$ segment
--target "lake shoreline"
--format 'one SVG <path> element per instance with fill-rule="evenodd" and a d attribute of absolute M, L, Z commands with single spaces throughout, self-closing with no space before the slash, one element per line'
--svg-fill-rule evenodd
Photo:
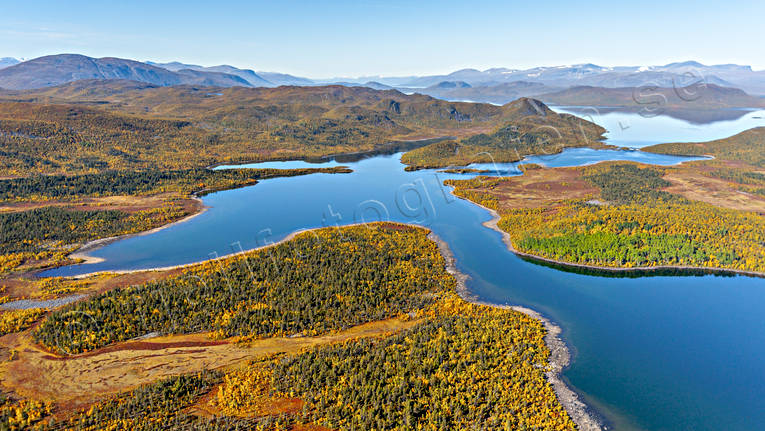
<path fill-rule="evenodd" d="M 156 267 L 140 269 L 114 270 L 109 270 L 97 271 L 71 276 L 66 278 L 80 279 L 103 274 L 129 274 L 143 272 L 158 272 L 167 271 L 215 262 L 236 256 L 270 248 L 291 240 L 302 233 L 311 232 L 320 229 L 334 228 L 338 229 L 347 227 L 364 225 L 370 223 L 353 223 L 347 225 L 307 228 L 294 231 L 278 241 L 269 244 L 220 256 L 210 259 L 187 263 L 162 267 Z M 132 234 L 111 238 L 112 241 L 124 239 L 135 236 L 151 233 L 153 231 L 148 231 L 136 234 Z M 184 222 L 200 214 L 210 207 L 205 207 L 204 210 L 178 221 L 171 223 L 172 224 Z M 91 250 L 97 248 L 107 245 L 106 243 L 94 244 Z M 89 259 L 93 259 L 97 263 L 103 261 L 102 259 L 88 256 Z M 153 230 L 160 230 L 171 225 L 166 225 Z M 419 225 L 410 225 L 420 227 Z"/>
<path fill-rule="evenodd" d="M 103 262 L 104 259 L 88 255 L 87 253 L 98 249 L 118 241 L 130 238 L 152 234 L 171 227 L 191 220 L 207 211 L 209 207 L 205 206 L 201 198 L 195 196 L 190 199 L 197 203 L 195 211 L 175 221 L 144 231 L 93 240 L 86 243 L 67 257 L 83 261 L 76 264 L 93 264 Z"/>
<path fill-rule="evenodd" d="M 179 219 L 157 227 L 148 230 L 132 233 L 103 238 L 99 238 L 88 242 L 81 246 L 76 250 L 68 255 L 69 258 L 79 260 L 77 263 L 67 264 L 61 266 L 70 266 L 84 264 L 94 264 L 104 262 L 103 258 L 92 256 L 87 253 L 106 246 L 112 243 L 126 239 L 152 234 L 179 224 L 187 222 L 211 209 L 203 203 L 202 197 L 208 194 L 248 187 L 256 185 L 257 182 L 252 184 L 238 185 L 229 188 L 213 189 L 205 189 L 193 192 L 191 196 L 183 199 L 192 200 L 195 204 L 192 212 Z M 144 271 L 173 269 L 188 265 L 175 266 L 137 270 L 113 271 L 101 271 L 75 276 L 72 278 L 77 278 L 109 272 L 116 273 L 124 273 Z M 52 268 L 44 268 L 30 273 L 36 276 L 40 273 L 55 269 L 61 267 L 57 266 Z M 349 173 L 353 171 L 348 171 L 343 173 Z"/>
<path fill-rule="evenodd" d="M 580 400 L 580 396 L 562 379 L 562 372 L 571 364 L 571 356 L 570 349 L 562 338 L 562 329 L 557 325 L 537 311 L 526 307 L 504 305 L 481 301 L 467 289 L 466 282 L 469 276 L 459 271 L 456 266 L 456 260 L 447 243 L 431 231 L 427 237 L 437 244 L 441 255 L 445 258 L 447 272 L 455 278 L 457 293 L 462 299 L 473 304 L 490 306 L 496 308 L 507 309 L 522 313 L 541 322 L 546 330 L 545 343 L 550 352 L 549 362 L 549 368 L 545 373 L 547 379 L 552 386 L 560 403 L 569 414 L 580 431 L 598 431 L 606 429 L 597 413 L 589 406 Z"/>
<path fill-rule="evenodd" d="M 234 161 L 224 162 L 217 162 L 206 166 L 205 169 L 214 170 L 222 166 L 230 166 L 225 169 L 235 169 L 244 165 L 274 162 L 281 162 L 300 161 L 312 164 L 322 164 L 334 161 L 338 163 L 347 163 L 357 161 L 366 158 L 384 155 L 390 155 L 407 150 L 415 149 L 421 146 L 455 138 L 452 136 L 436 136 L 417 139 L 390 141 L 375 148 L 367 150 L 328 154 L 323 156 L 287 156 L 257 160 Z M 400 145 L 406 146 L 412 146 L 412 148 L 399 148 Z"/>
<path fill-rule="evenodd" d="M 467 290 L 466 281 L 469 277 L 457 270 L 456 261 L 447 243 L 430 230 L 428 238 L 435 242 L 445 260 L 447 271 L 455 278 L 457 294 L 464 300 L 472 303 L 517 311 L 541 322 L 546 330 L 545 343 L 550 351 L 549 370 L 544 373 L 553 387 L 559 400 L 580 430 L 604 430 L 601 422 L 593 412 L 592 408 L 581 401 L 579 395 L 562 380 L 562 371 L 570 365 L 571 357 L 570 350 L 561 337 L 561 328 L 535 310 L 519 306 L 510 306 L 480 301 Z M 291 240 L 300 234 L 324 228 L 309 228 L 295 231 L 274 243 L 248 250 L 201 261 L 165 267 L 115 271 L 100 271 L 74 276 L 76 280 L 104 273 L 123 274 L 154 271 L 168 271 L 223 260 L 237 255 L 270 248 Z M 130 237 L 152 233 L 166 228 L 172 225 L 185 222 L 203 213 L 208 208 L 203 206 L 200 211 L 175 222 L 144 232 L 91 241 L 70 256 L 76 256 L 92 263 L 102 260 L 83 254 L 113 242 Z M 336 227 L 358 226 L 366 223 L 355 223 Z M 423 226 L 401 223 L 421 228 Z"/>

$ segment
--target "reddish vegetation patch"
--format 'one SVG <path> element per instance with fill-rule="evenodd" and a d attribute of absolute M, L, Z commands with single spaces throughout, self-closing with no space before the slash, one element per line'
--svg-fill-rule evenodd
<path fill-rule="evenodd" d="M 417 229 L 416 227 L 403 225 L 395 223 L 382 222 L 378 225 L 382 228 L 390 230 L 405 231 L 411 231 Z"/>
<path fill-rule="evenodd" d="M 302 410 L 304 403 L 300 398 L 277 398 L 271 400 L 263 406 L 263 411 L 261 412 L 265 415 L 292 414 L 300 412 Z"/>
<path fill-rule="evenodd" d="M 527 208 L 549 208 L 563 201 L 571 199 L 578 199 L 598 196 L 599 190 L 581 178 L 581 170 L 574 168 L 545 168 L 543 169 L 529 169 L 521 176 L 502 179 L 496 186 L 489 188 L 480 188 L 475 191 L 492 194 L 499 202 L 500 209 Z"/>
<path fill-rule="evenodd" d="M 6 297 L 10 300 L 17 298 L 22 298 L 27 296 L 34 292 L 33 284 L 29 280 L 15 279 L 4 279 L 0 281 L 0 296 Z"/>
<path fill-rule="evenodd" d="M 313 424 L 296 424 L 289 429 L 292 431 L 332 431 L 332 429 L 331 428 L 327 428 L 319 425 Z"/>
<path fill-rule="evenodd" d="M 52 354 L 42 356 L 43 359 L 58 361 L 65 361 L 78 358 L 92 357 L 106 353 L 122 351 L 155 351 L 173 348 L 200 347 L 205 347 L 229 344 L 231 341 L 223 340 L 211 340 L 209 341 L 178 341 L 160 342 L 132 341 L 111 345 L 100 349 L 76 355 L 64 356 L 60 356 Z M 196 353 L 205 353 L 205 349 L 199 349 Z M 195 353 L 194 351 L 185 351 L 188 353 Z M 41 346 L 40 348 L 50 352 Z"/>
<path fill-rule="evenodd" d="M 198 372 L 203 369 L 217 369 L 237 366 L 248 361 L 280 353 L 294 353 L 316 346 L 363 337 L 379 336 L 416 325 L 418 320 L 403 320 L 396 318 L 360 325 L 340 332 L 314 337 L 285 338 L 281 337 L 255 340 L 247 344 L 236 343 L 237 339 L 221 340 L 211 340 L 209 333 L 170 336 L 123 342 L 84 354 L 62 358 L 44 350 L 32 340 L 29 330 L 0 337 L 0 348 L 14 349 L 19 359 L 9 362 L 0 362 L 0 385 L 4 391 L 12 391 L 23 397 L 61 402 L 72 408 L 81 408 L 104 396 L 121 392 L 170 376 Z M 300 400 L 284 398 L 268 401 L 277 412 L 303 409 Z M 197 410 L 206 410 L 213 414 L 215 406 L 208 408 L 198 405 Z"/>
<path fill-rule="evenodd" d="M 104 278 L 94 277 L 89 280 L 94 280 L 92 284 L 84 289 L 76 293 L 94 294 L 101 293 L 117 288 L 121 288 L 153 281 L 180 274 L 183 270 L 178 268 L 176 269 L 161 271 L 147 271 L 121 274 L 108 278 Z M 40 295 L 39 289 L 35 285 L 34 273 L 23 274 L 15 278 L 0 279 L 0 296 L 5 297 L 9 300 L 33 298 Z"/>
<path fill-rule="evenodd" d="M 289 398 L 275 398 L 264 400 L 264 402 L 259 408 L 259 412 L 258 416 L 267 416 L 285 414 L 295 414 L 303 410 L 304 401 L 299 398 Z M 197 401 L 194 405 L 187 410 L 187 412 L 198 416 L 209 417 L 220 416 L 223 414 L 217 405 L 216 401 L 219 385 L 214 387 Z M 320 429 L 318 428 L 304 428 L 307 429 Z"/>
<path fill-rule="evenodd" d="M 663 178 L 673 184 L 664 191 L 683 196 L 688 199 L 707 203 L 715 206 L 737 210 L 758 212 L 765 215 L 765 198 L 739 190 L 740 186 L 735 183 L 707 175 L 715 168 L 711 166 L 690 166 L 670 169 Z"/>
<path fill-rule="evenodd" d="M 117 210 L 132 213 L 149 210 L 165 206 L 170 200 L 181 205 L 187 213 L 195 213 L 202 209 L 202 203 L 195 199 L 179 199 L 170 193 L 151 196 L 112 196 L 93 198 L 86 198 L 74 200 L 55 200 L 35 202 L 16 202 L 0 203 L 0 212 L 20 212 L 49 206 L 66 207 L 74 211 L 92 211 Z"/>

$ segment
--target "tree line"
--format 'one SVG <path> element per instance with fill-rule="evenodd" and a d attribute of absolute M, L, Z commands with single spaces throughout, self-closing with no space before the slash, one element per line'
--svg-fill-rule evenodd
<path fill-rule="evenodd" d="M 192 267 L 176 277 L 123 289 L 116 289 L 55 311 L 45 319 L 34 333 L 35 339 L 44 345 L 68 353 L 79 353 L 149 333 L 176 334 L 210 331 L 222 338 L 235 336 L 252 337 L 303 335 L 316 335 L 394 316 L 422 308 L 433 301 L 431 294 L 450 288 L 454 280 L 443 270 L 444 262 L 436 246 L 427 239 L 427 232 L 421 229 L 375 225 L 321 230 L 301 234 L 289 242 L 217 262 L 210 262 Z"/>
<path fill-rule="evenodd" d="M 252 184 L 259 180 L 278 177 L 304 175 L 314 173 L 348 173 L 351 169 L 340 167 L 292 169 L 235 169 L 213 170 L 202 168 L 195 168 L 179 170 L 167 170 L 153 169 L 137 171 L 106 171 L 90 174 L 68 175 L 37 175 L 21 178 L 0 180 L 0 201 L 9 200 L 50 199 L 121 195 L 140 195 L 164 192 L 174 192 L 189 194 L 195 191 L 212 191 Z"/>

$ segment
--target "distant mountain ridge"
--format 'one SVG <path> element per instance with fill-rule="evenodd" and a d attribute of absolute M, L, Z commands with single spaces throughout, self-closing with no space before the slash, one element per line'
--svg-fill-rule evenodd
<path fill-rule="evenodd" d="M 2 69 L 20 63 L 20 61 L 14 58 L 10 57 L 2 57 L 4 58 L 0 58 L 0 69 Z"/>
<path fill-rule="evenodd" d="M 397 77 L 376 77 L 374 81 L 400 88 L 428 88 L 443 82 L 463 81 L 474 87 L 481 86 L 495 86 L 501 84 L 522 81 L 541 84 L 552 87 L 564 88 L 579 86 L 589 86 L 615 88 L 648 86 L 665 87 L 683 87 L 699 82 L 721 86 L 740 88 L 751 94 L 765 95 L 765 71 L 753 71 L 750 66 L 728 64 L 707 66 L 694 61 L 672 63 L 661 66 L 630 66 L 606 67 L 588 63 L 584 64 L 523 69 L 493 68 L 481 71 L 476 69 L 463 69 L 444 75 Z"/>
<path fill-rule="evenodd" d="M 130 80 L 164 86 L 187 84 L 224 87 L 241 86 L 252 86 L 249 82 L 239 76 L 218 72 L 209 72 L 186 69 L 175 71 L 132 60 L 108 57 L 104 58 L 93 58 L 77 54 L 60 54 L 33 59 L 0 69 L 0 88 L 19 90 L 40 88 L 59 85 L 83 79 L 99 79 L 104 80 L 119 79 Z"/>
<path fill-rule="evenodd" d="M 259 71 L 258 74 L 262 77 L 270 82 L 276 86 L 288 85 L 297 86 L 307 86 L 320 85 L 315 81 L 308 78 L 300 77 L 295 76 L 283 73 L 271 72 L 267 72 Z"/>
<path fill-rule="evenodd" d="M 726 64 L 708 66 L 695 61 L 674 62 L 661 66 L 631 66 L 605 67 L 590 63 L 550 67 L 538 67 L 529 69 L 493 68 L 482 70 L 467 68 L 443 75 L 391 77 L 372 76 L 353 78 L 312 79 L 274 72 L 260 72 L 223 65 L 209 67 L 178 62 L 160 63 L 114 58 L 97 59 L 75 54 L 63 54 L 43 57 L 23 62 L 10 58 L 0 59 L 0 88 L 19 90 L 49 87 L 85 79 L 124 79 L 160 86 L 197 85 L 224 87 L 240 86 L 251 87 L 306 86 L 326 85 L 363 86 L 376 89 L 397 89 L 408 94 L 419 93 L 451 101 L 468 101 L 504 104 L 521 97 L 531 97 L 581 87 L 624 89 L 629 88 L 681 88 L 701 84 L 719 87 L 739 88 L 752 95 L 765 95 L 765 71 L 755 71 L 749 66 Z M 585 98 L 574 103 L 580 106 L 585 104 L 584 100 L 592 100 L 593 94 L 587 95 L 579 89 L 577 93 Z M 744 98 L 730 93 L 721 97 L 729 97 L 737 107 Z M 568 93 L 567 100 L 571 101 L 574 93 Z M 718 106 L 725 106 L 724 101 L 718 99 Z"/>
<path fill-rule="evenodd" d="M 556 91 L 562 89 L 558 87 L 552 87 L 539 83 L 520 81 L 510 82 L 487 86 L 483 85 L 472 86 L 464 81 L 444 81 L 426 88 L 417 88 L 399 89 L 408 93 L 419 93 L 450 101 L 464 101 L 490 103 L 502 105 L 523 97 L 534 97 L 542 94 Z"/>
<path fill-rule="evenodd" d="M 252 70 L 246 69 L 239 69 L 235 67 L 227 65 L 223 65 L 208 67 L 177 62 L 165 63 L 155 63 L 148 60 L 147 64 L 163 68 L 171 71 L 178 72 L 184 70 L 192 70 L 200 72 L 206 72 L 223 73 L 240 77 L 254 87 L 268 87 L 275 86 L 273 83 L 265 79 Z"/>
<path fill-rule="evenodd" d="M 638 88 L 634 87 L 618 88 L 609 88 L 585 86 L 574 87 L 556 92 L 542 94 L 535 97 L 546 103 L 560 105 L 615 107 L 635 108 L 646 107 L 656 107 L 694 109 L 760 108 L 765 108 L 765 98 L 752 96 L 740 89 L 723 87 L 712 84 L 706 84 L 680 88 Z"/>
<path fill-rule="evenodd" d="M 368 76 L 356 78 L 341 77 L 316 81 L 324 84 L 337 83 L 360 85 L 372 81 L 408 92 L 417 92 L 451 100 L 470 100 L 495 103 L 506 103 L 513 96 L 529 96 L 574 87 L 585 86 L 609 88 L 648 87 L 680 88 L 700 83 L 726 87 L 739 88 L 750 94 L 765 95 L 765 71 L 754 71 L 750 66 L 733 64 L 705 65 L 695 61 L 684 61 L 658 66 L 626 66 L 606 67 L 590 63 L 525 69 L 493 68 L 482 70 L 468 68 L 441 75 L 413 76 Z M 538 86 L 530 92 L 511 93 L 507 85 L 519 82 Z M 460 91 L 442 87 L 457 82 L 466 84 L 476 89 L 459 96 Z"/>

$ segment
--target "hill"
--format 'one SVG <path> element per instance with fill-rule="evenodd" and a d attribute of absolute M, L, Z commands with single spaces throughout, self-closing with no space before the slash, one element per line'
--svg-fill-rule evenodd
<path fill-rule="evenodd" d="M 149 64 L 176 72 L 180 72 L 184 70 L 191 70 L 201 72 L 223 73 L 229 75 L 237 76 L 248 82 L 251 86 L 258 87 L 271 87 L 276 85 L 263 78 L 253 71 L 248 69 L 241 69 L 227 65 L 223 65 L 207 67 L 197 65 L 185 64 L 179 62 L 163 63 L 146 62 Z"/>
<path fill-rule="evenodd" d="M 186 84 L 228 87 L 235 86 L 250 86 L 249 82 L 237 76 L 219 72 L 209 72 L 185 69 L 175 72 L 156 66 L 131 60 L 115 58 L 102 58 L 98 59 L 75 54 L 62 54 L 38 58 L 0 69 L 0 88 L 20 90 L 54 86 L 83 79 L 97 79 L 101 80 L 122 79 L 132 80 L 162 86 L 168 86 Z"/>
<path fill-rule="evenodd" d="M 33 172 L 54 173 L 76 173 L 107 169 L 185 168 L 213 163 L 288 158 L 320 157 L 339 153 L 377 150 L 386 143 L 448 137 L 463 138 L 489 132 L 518 119 L 521 111 L 532 112 L 529 102 L 499 106 L 484 104 L 448 102 L 421 95 L 406 95 L 395 90 L 380 91 L 364 87 L 327 86 L 262 88 L 177 86 L 164 87 L 126 80 L 91 80 L 34 90 L 0 92 L 0 122 L 0 149 L 3 153 L 2 166 L 7 175 L 28 175 Z M 564 118 L 544 107 L 543 113 L 550 119 Z M 570 115 L 569 128 L 581 121 Z M 584 121 L 585 129 L 598 127 Z M 530 120 L 522 122 L 534 128 Z"/>
<path fill-rule="evenodd" d="M 365 87 L 378 90 L 389 90 L 393 89 L 393 87 L 375 82 L 371 81 L 363 83 L 352 82 L 348 82 L 342 81 L 344 82 L 335 82 L 330 85 L 340 85 L 350 87 Z"/>
<path fill-rule="evenodd" d="M 52 103 L 69 103 L 98 105 L 102 103 L 108 103 L 103 99 L 133 90 L 141 90 L 160 87 L 158 85 L 137 81 L 118 79 L 105 80 L 97 79 L 82 79 L 55 86 L 26 90 L 0 90 L 0 99 L 6 101 Z"/>
<path fill-rule="evenodd" d="M 660 144 L 645 148 L 644 151 L 666 154 L 699 155 L 709 155 L 715 158 L 692 165 L 685 169 L 680 169 L 668 178 L 672 181 L 674 191 L 688 198 L 728 208 L 755 211 L 765 216 L 765 127 L 750 129 L 727 138 L 707 142 L 673 143 Z M 763 241 L 757 249 L 761 254 Z"/>
<path fill-rule="evenodd" d="M 428 88 L 437 89 L 447 89 L 464 88 L 468 88 L 473 87 L 466 82 L 462 81 L 444 81 L 434 85 Z"/>
<path fill-rule="evenodd" d="M 521 81 L 497 84 L 495 85 L 483 85 L 473 86 L 463 81 L 445 81 L 438 84 L 422 89 L 411 89 L 411 91 L 432 96 L 446 100 L 457 101 L 468 101 L 499 104 L 505 104 L 522 97 L 535 97 L 544 93 L 555 91 L 557 87 L 550 87 L 540 83 Z"/>
<path fill-rule="evenodd" d="M 466 166 L 472 163 L 515 162 L 528 155 L 558 153 L 565 147 L 588 146 L 602 146 L 604 128 L 569 114 L 558 114 L 541 102 L 530 98 L 522 98 L 502 106 L 504 113 L 504 121 L 489 132 L 479 134 L 453 141 L 439 142 L 407 152 L 402 157 L 402 162 L 409 165 L 409 169 L 455 166 Z"/>
<path fill-rule="evenodd" d="M 556 92 L 542 94 L 537 97 L 546 103 L 569 106 L 600 106 L 637 108 L 651 106 L 670 108 L 699 109 L 752 108 L 760 108 L 765 107 L 765 98 L 752 96 L 740 89 L 724 87 L 712 84 L 700 84 L 681 88 L 659 88 L 651 87 L 639 88 L 635 87 L 611 88 L 584 86 L 575 87 Z"/>
<path fill-rule="evenodd" d="M 761 168 L 765 167 L 765 127 L 750 129 L 730 137 L 713 141 L 694 143 L 668 143 L 655 145 L 642 149 L 646 151 L 664 154 L 695 155 L 710 155 L 719 160 L 748 164 Z M 760 171 L 760 177 L 765 177 Z"/>
<path fill-rule="evenodd" d="M 277 86 L 289 85 L 296 86 L 307 86 L 316 85 L 316 82 L 310 79 L 291 75 L 282 73 L 270 72 L 259 71 L 258 74 L 260 76 L 264 79 Z"/>

